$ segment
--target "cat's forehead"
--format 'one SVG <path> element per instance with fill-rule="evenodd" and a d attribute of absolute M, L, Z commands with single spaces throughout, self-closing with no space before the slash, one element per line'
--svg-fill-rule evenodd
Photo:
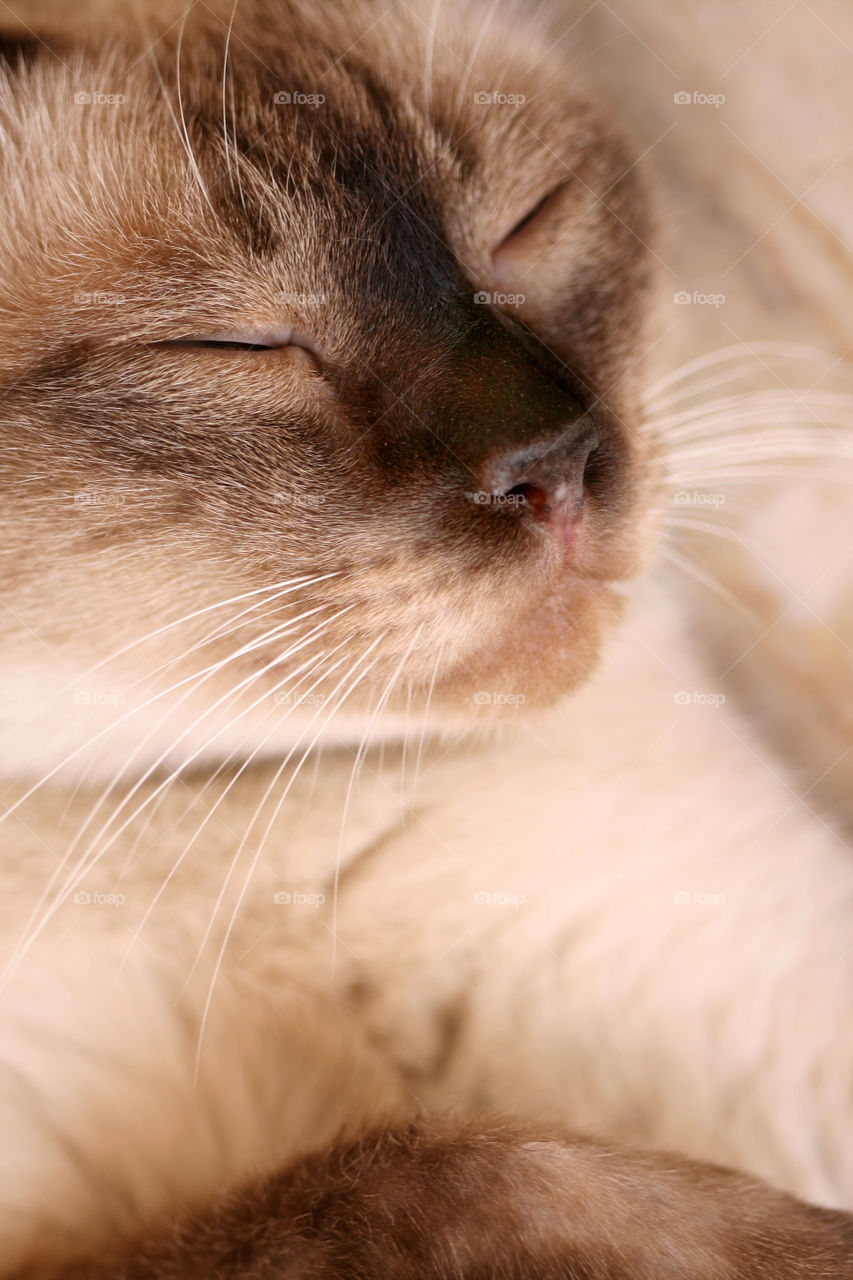
<path fill-rule="evenodd" d="M 554 277 L 569 282 L 566 254 L 577 279 L 577 295 L 564 286 L 559 323 L 544 280 L 526 290 L 554 313 L 553 342 L 578 328 L 573 347 L 579 349 L 605 309 L 617 319 L 636 279 L 638 208 L 624 205 L 624 187 L 635 183 L 632 162 L 545 39 L 504 18 L 499 7 L 388 4 L 383 0 L 331 0 L 320 9 L 308 0 L 212 0 L 171 16 L 158 0 L 151 24 L 133 20 L 107 40 L 101 33 L 63 38 L 62 59 L 52 63 L 39 45 L 40 85 L 35 110 L 20 84 L 7 107 L 28 148 L 28 166 L 15 166 L 7 211 L 9 231 L 51 248 L 20 283 L 23 310 L 59 308 L 55 333 L 107 341 L 226 330 L 252 320 L 262 329 L 283 316 L 310 338 L 322 327 L 328 353 L 360 351 L 382 364 L 381 342 L 403 335 L 420 357 L 450 347 L 482 319 L 474 300 L 493 275 L 492 249 L 555 189 L 569 182 L 577 194 L 561 215 Z M 121 296 L 120 327 L 104 307 L 67 318 L 67 300 L 95 292 Z M 35 202 L 25 184 L 36 171 L 49 176 L 49 191 Z M 48 264 L 66 247 L 69 270 L 58 279 Z M 593 358 L 602 364 L 610 340 L 599 333 Z"/>
<path fill-rule="evenodd" d="M 481 250 L 498 239 L 556 184 L 571 178 L 590 191 L 596 169 L 603 189 L 627 167 L 622 149 L 584 95 L 568 84 L 560 58 L 491 9 L 491 18 L 472 5 L 456 9 L 457 23 L 430 23 L 416 5 L 390 5 L 374 0 L 313 6 L 298 0 L 273 5 L 243 0 L 217 14 L 206 9 L 167 35 L 154 60 L 142 64 L 161 89 L 160 116 L 172 148 L 192 149 L 223 224 L 256 255 L 310 263 L 313 271 L 349 281 L 364 304 L 377 281 L 383 301 L 390 291 L 418 307 L 437 290 L 445 294 L 482 274 Z M 469 7 L 476 21 L 461 18 Z"/>

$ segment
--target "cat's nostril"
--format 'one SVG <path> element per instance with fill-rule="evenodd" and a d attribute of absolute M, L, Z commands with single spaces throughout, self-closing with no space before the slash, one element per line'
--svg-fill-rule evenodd
<path fill-rule="evenodd" d="M 491 455 L 481 467 L 478 475 L 479 489 L 473 496 L 480 505 L 515 509 L 527 520 L 543 528 L 563 542 L 570 541 L 583 513 L 586 480 L 590 460 L 601 442 L 597 430 L 591 428 L 578 431 L 574 429 L 556 438 L 536 441 Z"/>
<path fill-rule="evenodd" d="M 505 496 L 508 504 L 526 507 L 533 516 L 544 514 L 549 504 L 549 497 L 547 491 L 535 485 L 524 483 L 512 487 Z"/>

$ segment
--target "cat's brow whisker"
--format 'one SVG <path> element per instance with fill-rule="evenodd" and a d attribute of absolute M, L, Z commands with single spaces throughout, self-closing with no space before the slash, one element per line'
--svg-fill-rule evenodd
<path fill-rule="evenodd" d="M 470 55 L 470 61 L 467 65 L 467 74 L 462 80 L 457 94 L 452 117 L 452 128 L 455 128 L 458 119 L 462 111 L 466 93 L 468 92 L 478 55 L 501 3 L 501 0 L 492 0 L 492 3 L 483 22 Z"/>
<path fill-rule="evenodd" d="M 193 150 L 185 115 L 181 82 L 182 70 L 181 60 L 186 23 L 193 6 L 187 9 L 179 26 L 175 52 L 175 78 L 179 120 L 172 113 L 186 152 L 192 172 L 211 213 L 216 218 L 217 216 Z"/>
<path fill-rule="evenodd" d="M 227 119 L 226 94 L 228 62 L 232 32 L 239 0 L 234 0 L 227 29 L 224 51 L 222 79 L 222 120 L 225 157 L 228 174 L 229 184 L 233 192 L 233 178 L 231 166 L 230 149 Z"/>
<path fill-rule="evenodd" d="M 423 90 L 424 112 L 429 115 L 432 103 L 434 54 L 438 20 L 443 0 L 434 0 L 427 31 L 423 70 Z"/>

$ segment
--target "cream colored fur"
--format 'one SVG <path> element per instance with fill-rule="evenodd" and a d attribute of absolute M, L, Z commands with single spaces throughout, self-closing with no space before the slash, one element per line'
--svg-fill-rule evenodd
<path fill-rule="evenodd" d="M 393 746 L 368 750 L 354 784 L 352 754 L 321 756 L 304 767 L 279 813 L 265 795 L 273 770 L 257 769 L 236 781 L 186 777 L 123 833 L 52 915 L 41 896 L 51 876 L 68 876 L 51 851 L 57 830 L 75 833 L 92 807 L 92 791 L 34 792 L 5 824 L 0 926 L 10 965 L 0 1001 L 0 1232 L 3 1267 L 132 1226 L 147 1213 L 197 1202 L 250 1171 L 267 1168 L 361 1124 L 420 1108 L 496 1109 L 555 1120 L 740 1166 L 822 1203 L 853 1206 L 853 857 L 827 819 L 801 800 L 711 665 L 703 665 L 681 584 L 647 578 L 634 589 L 625 621 L 589 684 L 553 710 L 509 722 L 498 739 Z M 34 662 L 31 685 L 19 684 L 22 718 L 43 675 Z M 217 797 L 222 801 L 197 844 L 190 839 Z M 262 814 L 244 846 L 247 818 L 260 804 Z M 762 628 L 737 637 L 745 651 Z"/>
<path fill-rule="evenodd" d="M 672 605 L 648 592 L 589 687 L 550 715 L 519 726 L 497 745 L 428 751 L 417 781 L 400 792 L 400 760 L 367 758 L 344 826 L 336 918 L 332 915 L 336 852 L 350 765 L 332 762 L 297 787 L 262 848 L 244 852 L 211 939 L 202 944 L 240 830 L 266 779 L 254 777 L 228 795 L 215 821 L 140 926 L 199 813 L 186 814 L 188 791 L 172 795 L 147 832 L 153 851 L 139 860 L 129 833 L 80 885 L 44 931 L 4 993 L 2 1235 L 21 1245 L 129 1225 L 142 1212 L 200 1198 L 222 1184 L 324 1142 L 337 1128 L 416 1106 L 508 1109 L 736 1164 L 821 1202 L 849 1205 L 853 1199 L 853 1139 L 850 1095 L 853 861 L 833 831 L 798 803 L 734 712 L 699 700 L 715 690 L 685 651 Z M 38 837 L 57 817 L 37 803 L 24 806 L 14 836 L 23 853 L 2 905 L 5 936 L 14 936 L 52 864 Z M 257 854 L 257 864 L 224 959 L 217 970 L 220 930 Z M 446 1022 L 455 1009 L 461 1037 L 442 1069 Z M 97 895 L 124 895 L 115 906 Z"/>

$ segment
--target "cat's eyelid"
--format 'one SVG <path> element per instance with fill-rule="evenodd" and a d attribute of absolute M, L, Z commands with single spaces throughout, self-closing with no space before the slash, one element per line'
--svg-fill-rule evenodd
<path fill-rule="evenodd" d="M 162 345 L 179 347 L 236 348 L 251 350 L 272 350 L 288 348 L 300 348 L 315 356 L 320 354 L 317 344 L 305 336 L 287 328 L 236 328 L 229 330 L 214 331 L 196 330 L 165 341 Z"/>
<path fill-rule="evenodd" d="M 576 185 L 572 175 L 568 178 L 563 178 L 543 192 L 514 223 L 506 227 L 497 239 L 492 251 L 493 258 L 498 258 L 518 247 L 523 247 L 525 241 L 547 214 L 556 207 L 568 189 Z"/>

